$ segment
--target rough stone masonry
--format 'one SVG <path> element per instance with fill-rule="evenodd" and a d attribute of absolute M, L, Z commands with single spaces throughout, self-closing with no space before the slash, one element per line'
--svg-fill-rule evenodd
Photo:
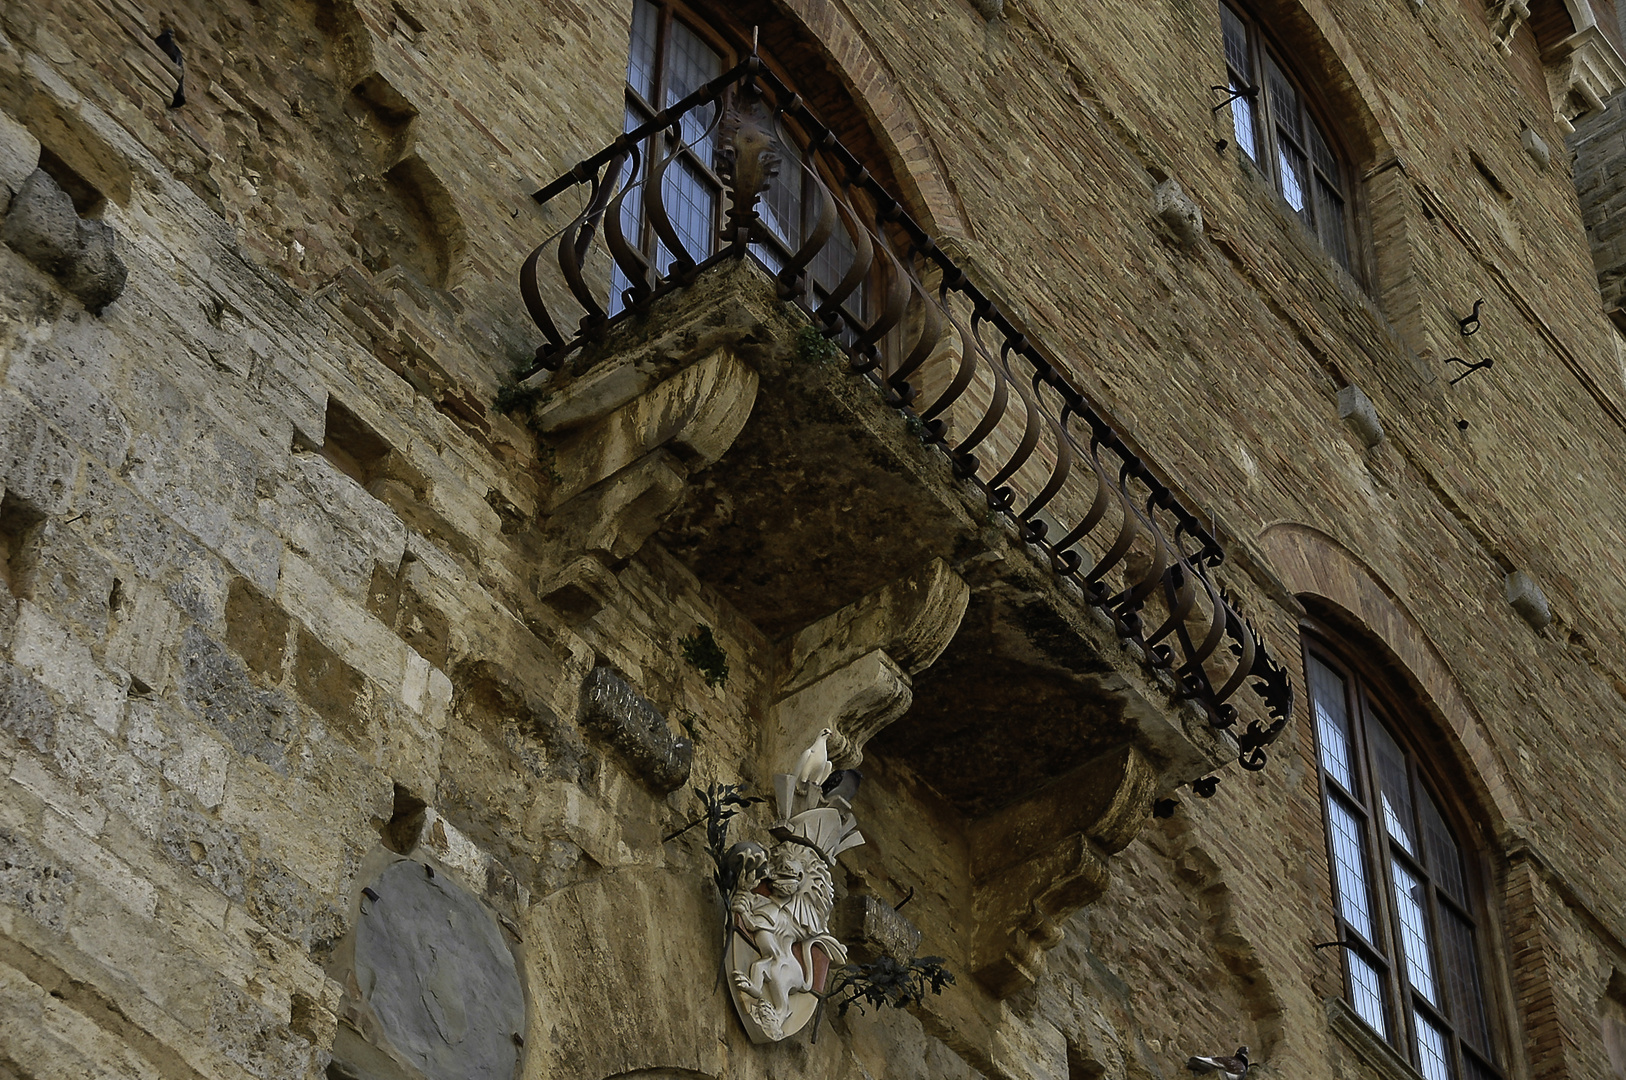
<path fill-rule="evenodd" d="M 758 0 L 661 6 L 717 47 L 761 49 L 918 220 L 1059 362 L 1228 551 L 1213 576 L 1292 674 L 1298 706 L 1260 773 L 1023 540 L 1025 536 L 824 341 L 753 261 L 720 263 L 604 333 L 560 372 L 514 386 L 541 341 L 515 285 L 522 260 L 583 210 L 581 190 L 542 206 L 531 194 L 614 140 L 625 124 L 632 0 L 174 0 L 15 0 L 0 8 L 0 1077 L 346 1078 L 1157 1078 L 1246 1043 L 1268 1074 L 1322 1080 L 1429 1078 L 1394 1000 L 1388 1041 L 1349 1005 L 1334 886 L 1303 641 L 1336 639 L 1361 669 L 1465 852 L 1491 1061 L 1462 1080 L 1626 1077 L 1626 561 L 1626 328 L 1621 323 L 1623 45 L 1613 4 L 1264 0 L 1240 8 L 1338 146 L 1357 240 L 1347 269 L 1323 248 L 1234 130 L 1218 0 L 1082 5 L 1060 0 Z M 955 982 L 903 1007 L 825 1008 L 812 1035 L 753 1045 L 717 982 L 726 927 L 702 792 L 760 797 L 824 727 L 864 778 L 853 803 L 867 839 L 835 866 L 832 925 L 857 965 L 940 957 Z M 769 840 L 771 811 L 751 802 L 730 821 L 730 839 Z"/>

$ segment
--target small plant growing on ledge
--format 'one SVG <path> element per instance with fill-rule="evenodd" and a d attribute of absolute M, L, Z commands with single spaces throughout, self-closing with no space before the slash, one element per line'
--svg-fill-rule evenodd
<path fill-rule="evenodd" d="M 808 363 L 829 361 L 836 356 L 837 348 L 833 342 L 811 326 L 803 326 L 796 335 L 796 357 L 800 362 Z"/>
<path fill-rule="evenodd" d="M 526 409 L 533 405 L 545 403 L 552 398 L 551 392 L 542 387 L 529 387 L 519 383 L 511 383 L 502 386 L 497 393 L 494 404 L 497 411 L 510 414 L 517 410 Z"/>
<path fill-rule="evenodd" d="M 927 993 L 940 994 L 944 986 L 955 983 L 954 976 L 944 965 L 944 958 L 939 956 L 914 957 L 905 965 L 885 955 L 870 963 L 854 963 L 842 967 L 826 999 L 835 1002 L 838 1016 L 844 1016 L 849 1008 L 856 1005 L 862 1015 L 866 1005 L 873 1008 L 887 1007 L 904 1008 L 921 1003 Z"/>
<path fill-rule="evenodd" d="M 726 654 L 714 637 L 712 629 L 706 625 L 700 625 L 694 634 L 681 638 L 679 642 L 683 657 L 704 676 L 708 687 L 723 686 L 729 671 Z"/>

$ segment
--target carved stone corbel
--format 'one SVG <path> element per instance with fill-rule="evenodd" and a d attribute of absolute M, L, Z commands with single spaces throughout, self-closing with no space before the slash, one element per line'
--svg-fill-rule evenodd
<path fill-rule="evenodd" d="M 547 441 L 554 484 L 541 506 L 547 517 L 540 530 L 546 557 L 538 572 L 537 593 L 545 602 L 570 614 L 587 617 L 602 607 L 614 590 L 614 568 L 637 552 L 679 503 L 690 472 L 717 461 L 739 435 L 755 403 L 759 376 L 726 348 L 718 348 L 657 382 L 627 365 L 569 386 L 533 417 Z"/>
<path fill-rule="evenodd" d="M 1518 28 L 1530 18 L 1530 11 L 1526 0 L 1491 0 L 1489 6 L 1494 44 L 1505 55 L 1511 54 L 1511 40 L 1516 35 Z"/>
<path fill-rule="evenodd" d="M 1626 84 L 1626 63 L 1595 24 L 1583 28 L 1544 52 L 1543 59 L 1556 120 L 1566 132 L 1573 132 L 1573 122 L 1586 114 L 1606 108 L 1605 101 Z"/>
<path fill-rule="evenodd" d="M 761 742 L 765 761 L 779 761 L 791 748 L 806 745 L 827 727 L 830 758 L 835 768 L 853 768 L 862 762 L 865 743 L 908 710 L 913 699 L 912 677 L 935 661 L 956 633 L 969 601 L 970 589 L 943 559 L 934 559 L 913 573 L 867 595 L 791 636 L 782 648 L 782 673 Z"/>
<path fill-rule="evenodd" d="M 979 980 L 998 997 L 1006 997 L 1034 982 L 1045 967 L 1045 952 L 1061 942 L 1060 921 L 1104 894 L 1109 878 L 1107 859 L 1132 841 L 1144 821 L 1158 781 L 1157 770 L 1135 747 L 1127 746 L 1090 762 L 1063 784 L 1065 797 L 1021 803 L 973 824 L 970 831 L 976 928 L 972 966 Z"/>

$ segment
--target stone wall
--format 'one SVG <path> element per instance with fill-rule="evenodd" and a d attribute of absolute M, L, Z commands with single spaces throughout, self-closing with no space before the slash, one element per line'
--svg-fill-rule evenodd
<path fill-rule="evenodd" d="M 1341 1009 L 1330 880 L 1297 637 L 1305 606 L 1331 612 L 1418 703 L 1408 722 L 1455 797 L 1486 897 L 1487 990 L 1506 1076 L 1592 1078 L 1622 1066 L 1604 1031 L 1626 1007 L 1625 563 L 1626 407 L 1618 339 L 1598 303 L 1618 303 L 1622 103 L 1581 123 L 1575 163 L 1527 149 L 1564 143 L 1531 35 L 1497 52 L 1480 4 L 1259 4 L 1356 168 L 1362 243 L 1352 274 L 1331 262 L 1237 147 L 1210 85 L 1222 80 L 1217 6 L 1204 0 L 1131 5 L 793 0 L 778 11 L 808 78 L 851 95 L 914 214 L 1051 348 L 1228 545 L 1220 577 L 1300 685 L 1300 707 L 1262 774 L 1226 767 L 1227 748 L 1081 608 L 1056 618 L 1061 590 L 863 383 L 797 354 L 798 321 L 749 267 L 708 277 L 506 412 L 496 397 L 539 342 L 514 287 L 518 263 L 580 208 L 576 192 L 540 207 L 530 194 L 617 134 L 630 16 L 623 3 L 331 0 L 169 5 L 35 0 L 0 9 L 0 1065 L 0 1076 L 438 1076 L 453 1068 L 530 1077 L 1177 1077 L 1187 1056 L 1248 1044 L 1277 1071 L 1315 1079 L 1406 1075 Z M 837 893 L 901 908 L 958 981 L 915 1008 L 823 1017 L 819 1039 L 752 1045 L 715 982 L 719 912 L 694 787 L 737 782 L 766 794 L 808 669 L 794 633 L 837 609 L 859 612 L 820 639 L 831 667 L 870 657 L 893 727 L 870 748 L 858 813 L 870 842 L 844 857 Z M 1099 820 L 1064 833 L 1103 874 L 1078 912 L 1034 913 L 1013 939 L 1039 961 L 1014 993 L 975 977 L 988 909 L 1014 902 L 978 874 L 975 816 L 931 787 L 907 730 L 949 731 L 970 651 L 899 644 L 902 596 L 935 559 L 967 590 L 945 632 L 1014 596 L 1051 622 L 992 621 L 986 637 L 1053 682 L 1010 684 L 1019 707 L 1077 692 L 1081 716 L 1138 755 L 1112 783 L 1179 801 L 1173 818 L 1131 820 L 1114 855 Z M 706 563 L 746 484 L 789 488 L 854 468 L 845 506 L 788 507 L 773 546 Z M 1503 591 L 1515 570 L 1539 582 L 1553 619 L 1534 630 Z M 1201 211 L 1203 228 L 1176 236 L 1157 211 L 1172 179 Z M 1339 418 L 1339 391 L 1362 389 L 1385 436 L 1375 443 Z M 1062 817 L 1076 804 L 1067 774 L 1033 804 Z M 794 413 L 798 458 L 756 427 Z M 814 551 L 793 530 L 817 518 L 840 542 Z M 1058 625 L 1077 669 L 1037 654 Z M 369 930 L 407 896 L 429 914 Z M 695 661 L 704 639 L 726 656 L 726 679 Z M 1457 384 L 1451 356 L 1497 361 Z M 1223 779 L 1209 800 L 1182 786 L 1214 769 Z M 449 1066 L 471 1023 L 490 1038 Z M 1480 333 L 1457 327 L 1483 298 Z"/>

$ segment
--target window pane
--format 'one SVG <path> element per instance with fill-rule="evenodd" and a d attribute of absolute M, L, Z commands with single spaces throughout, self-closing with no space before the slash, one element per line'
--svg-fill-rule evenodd
<path fill-rule="evenodd" d="M 1307 117 L 1305 119 L 1312 162 L 1335 188 L 1342 183 L 1338 164 L 1329 147 L 1318 125 L 1313 118 Z"/>
<path fill-rule="evenodd" d="M 1254 108 L 1252 100 L 1245 96 L 1238 96 L 1231 102 L 1234 133 L 1239 145 L 1252 161 L 1258 162 L 1259 156 L 1255 127 Z M 1238 80 L 1233 77 L 1229 86 L 1233 93 L 1242 89 Z"/>
<path fill-rule="evenodd" d="M 1347 270 L 1350 266 L 1343 201 L 1319 176 L 1316 181 L 1318 200 L 1316 209 L 1322 243 Z"/>
<path fill-rule="evenodd" d="M 838 283 L 850 268 L 857 251 L 838 213 L 836 223 L 826 244 L 816 255 L 810 266 L 813 282 L 819 292 L 826 293 Z"/>
<path fill-rule="evenodd" d="M 1417 1031 L 1420 1071 L 1426 1080 L 1451 1080 L 1452 1072 L 1449 1065 L 1444 1034 L 1418 1012 L 1414 1010 Z"/>
<path fill-rule="evenodd" d="M 1394 877 L 1396 907 L 1401 926 L 1402 945 L 1409 980 L 1417 992 L 1428 1001 L 1438 1007 L 1440 1003 L 1436 992 L 1425 911 L 1424 885 L 1396 860 L 1390 864 Z"/>
<path fill-rule="evenodd" d="M 1463 1056 L 1467 1080 L 1501 1080 L 1500 1074 L 1488 1066 L 1482 1063 L 1470 1053 L 1465 1052 Z"/>
<path fill-rule="evenodd" d="M 1298 95 L 1272 58 L 1267 57 L 1268 85 L 1271 112 L 1277 123 L 1297 144 L 1302 145 L 1304 141 L 1301 125 Z"/>
<path fill-rule="evenodd" d="M 1416 829 L 1405 756 L 1382 723 L 1371 723 L 1367 729 L 1373 753 L 1376 759 L 1378 784 L 1381 789 L 1383 816 L 1387 832 L 1407 853 L 1420 858 L 1420 849 L 1415 836 Z"/>
<path fill-rule="evenodd" d="M 674 228 L 689 255 L 696 261 L 704 260 L 712 253 L 718 193 L 697 167 L 681 156 L 669 166 L 664 176 L 663 195 L 666 209 Z M 670 263 L 669 253 L 663 250 L 660 270 L 664 274 Z"/>
<path fill-rule="evenodd" d="M 1248 56 L 1246 27 L 1238 15 L 1222 3 L 1221 12 L 1224 46 L 1227 63 L 1236 73 L 1246 76 L 1250 71 Z"/>
<path fill-rule="evenodd" d="M 1308 203 L 1307 196 L 1305 159 L 1303 154 L 1285 141 L 1280 144 L 1279 174 L 1282 192 L 1292 209 L 1304 216 Z"/>
<path fill-rule="evenodd" d="M 722 73 L 722 60 L 719 54 L 688 26 L 674 18 L 667 45 L 666 70 L 666 93 L 663 107 L 670 106 Z M 716 106 L 712 104 L 691 111 L 682 118 L 681 131 L 684 141 L 699 148 L 704 137 L 708 145 L 711 140 L 706 134 Z M 708 147 L 700 152 L 701 159 L 709 166 L 714 164 Z"/>
<path fill-rule="evenodd" d="M 1434 802 L 1426 790 L 1418 789 L 1417 803 L 1427 847 L 1429 868 L 1436 884 L 1460 903 L 1466 904 L 1464 877 L 1459 849 Z"/>
<path fill-rule="evenodd" d="M 1473 928 L 1457 914 L 1442 905 L 1442 922 L 1441 929 L 1443 960 L 1451 995 L 1451 1012 L 1459 1030 L 1473 1046 L 1488 1049 L 1489 1043 L 1482 991 L 1478 971 Z"/>
<path fill-rule="evenodd" d="M 1352 742 L 1347 711 L 1345 682 L 1339 675 L 1311 655 L 1306 660 L 1307 678 L 1316 719 L 1321 762 L 1324 769 L 1350 793 L 1358 795 L 1350 763 Z"/>
<path fill-rule="evenodd" d="M 1381 1036 L 1387 1041 L 1388 1033 L 1383 998 L 1383 983 L 1380 975 L 1366 960 L 1352 949 L 1345 949 L 1346 961 L 1350 975 L 1353 999 L 1352 1004 L 1358 1015 Z"/>
<path fill-rule="evenodd" d="M 658 12 L 654 5 L 646 0 L 635 0 L 634 6 L 628 69 L 628 84 L 648 102 L 653 102 L 655 92 L 654 79 L 655 71 L 654 67 L 658 26 Z"/>
<path fill-rule="evenodd" d="M 1370 911 L 1371 907 L 1361 828 L 1358 820 L 1335 795 L 1326 802 L 1332 840 L 1332 850 L 1341 915 L 1354 929 L 1369 941 L 1374 940 Z"/>
<path fill-rule="evenodd" d="M 777 151 L 781 159 L 777 175 L 759 199 L 759 211 L 764 224 L 792 253 L 800 246 L 802 237 L 802 190 L 804 182 L 801 153 L 782 128 L 776 133 L 778 142 Z"/>

